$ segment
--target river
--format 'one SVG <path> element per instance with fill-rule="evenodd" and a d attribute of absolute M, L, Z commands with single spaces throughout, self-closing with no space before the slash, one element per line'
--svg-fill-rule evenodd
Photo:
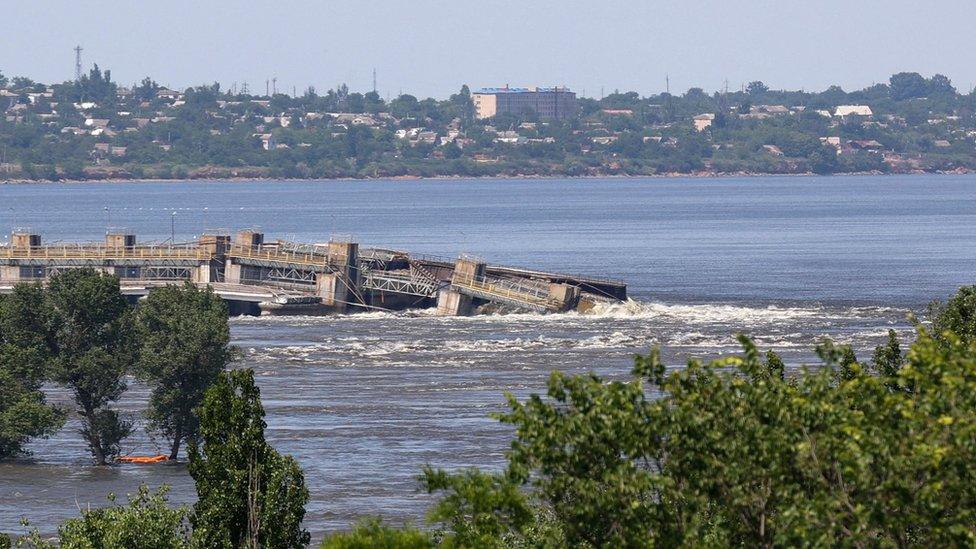
<path fill-rule="evenodd" d="M 206 229 L 260 227 L 271 237 L 314 242 L 347 235 L 364 244 L 438 255 L 477 254 L 490 262 L 601 275 L 627 280 L 633 301 L 582 315 L 516 314 L 442 319 L 424 311 L 392 314 L 375 312 L 341 317 L 243 317 L 230 320 L 234 343 L 243 350 L 243 366 L 255 368 L 267 414 L 269 442 L 301 463 L 312 495 L 305 522 L 315 538 L 373 513 L 421 525 L 432 498 L 419 491 L 416 476 L 424 463 L 450 468 L 502 466 L 512 431 L 488 416 L 503 409 L 506 390 L 520 396 L 542 391 L 549 371 L 596 372 L 611 378 L 626 378 L 634 354 L 661 344 L 667 362 L 677 367 L 691 357 L 711 357 L 736 350 L 735 333 L 753 334 L 762 347 L 778 350 L 794 366 L 813 360 L 813 347 L 822 335 L 851 344 L 865 359 L 891 327 L 910 337 L 906 315 L 972 281 L 976 254 L 976 176 L 923 176 L 688 179 L 493 180 L 125 183 L 0 185 L 0 230 L 28 226 L 49 241 L 101 240 L 107 226 L 130 228 L 142 240 L 190 240 Z M 194 488 L 183 465 L 91 467 L 74 418 L 55 437 L 31 443 L 32 457 L 0 464 L 0 531 L 18 531 L 22 515 L 47 533 L 83 506 L 104 504 L 106 494 L 133 492 L 140 483 L 170 484 L 172 502 L 192 503 Z M 119 405 L 140 427 L 124 445 L 125 452 L 154 453 L 162 446 L 144 433 L 138 418 L 147 398 L 145 389 L 134 381 Z M 51 400 L 70 403 L 67 394 L 52 386 Z"/>

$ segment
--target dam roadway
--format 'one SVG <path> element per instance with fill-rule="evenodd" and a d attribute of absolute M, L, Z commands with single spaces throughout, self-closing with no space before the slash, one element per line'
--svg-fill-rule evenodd
<path fill-rule="evenodd" d="M 488 264 L 480 258 L 464 255 L 451 259 L 411 254 L 403 251 L 359 247 L 358 243 L 334 240 L 321 244 L 297 243 L 283 240 L 265 241 L 264 234 L 255 230 L 241 230 L 234 235 L 218 233 L 205 234 L 196 242 L 138 244 L 135 235 L 119 231 L 106 234 L 105 242 L 44 245 L 40 235 L 16 229 L 8 246 L 0 246 L 0 293 L 10 292 L 20 282 L 44 282 L 65 269 L 90 267 L 119 277 L 122 293 L 135 299 L 145 296 L 155 287 L 189 282 L 201 287 L 210 287 L 230 305 L 231 314 L 317 314 L 342 313 L 360 310 L 395 310 L 436 307 L 441 315 L 469 315 L 488 308 L 503 308 L 544 313 L 587 309 L 601 302 L 626 300 L 626 283 L 593 276 L 572 275 Z"/>

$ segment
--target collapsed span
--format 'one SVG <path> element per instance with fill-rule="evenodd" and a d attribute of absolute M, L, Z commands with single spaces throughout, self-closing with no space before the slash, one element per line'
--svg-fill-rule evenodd
<path fill-rule="evenodd" d="M 443 315 L 471 315 L 487 305 L 544 313 L 586 309 L 599 302 L 626 300 L 626 283 L 605 278 L 571 275 L 487 264 L 483 259 L 463 255 L 454 260 L 374 248 L 360 248 L 358 243 L 334 239 L 325 244 L 306 244 L 282 240 L 266 241 L 263 232 L 243 229 L 234 235 L 218 233 L 205 234 L 196 242 L 138 244 L 135 235 L 117 231 L 106 234 L 105 242 L 44 245 L 40 235 L 27 231 L 14 231 L 9 245 L 0 246 L 0 292 L 9 292 L 17 282 L 46 282 L 50 277 L 66 269 L 90 267 L 119 277 L 124 294 L 139 298 L 157 286 L 186 282 L 210 287 L 231 304 L 232 313 L 295 314 L 341 313 L 370 309 L 397 310 L 435 307 Z"/>

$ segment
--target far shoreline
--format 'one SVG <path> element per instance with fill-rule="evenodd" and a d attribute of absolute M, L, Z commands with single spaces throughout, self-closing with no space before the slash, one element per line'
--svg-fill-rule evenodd
<path fill-rule="evenodd" d="M 0 185 L 33 185 L 129 183 L 147 184 L 209 182 L 221 183 L 294 182 L 320 183 L 343 182 L 400 181 L 404 182 L 421 181 L 496 180 L 501 181 L 540 180 L 574 180 L 639 179 L 654 180 L 677 179 L 696 179 L 701 180 L 716 179 L 761 178 L 806 178 L 821 177 L 825 178 L 844 177 L 883 176 L 889 177 L 930 175 L 937 176 L 970 175 L 976 174 L 976 170 L 959 169 L 950 171 L 918 171 L 893 173 L 877 171 L 859 172 L 842 172 L 827 174 L 819 174 L 811 172 L 798 173 L 707 172 L 689 173 L 641 174 L 572 175 L 522 175 L 474 176 L 447 175 L 429 176 L 353 177 L 329 178 L 230 177 L 145 178 L 96 178 L 79 180 L 65 179 L 52 180 L 46 179 L 8 179 L 0 180 Z"/>

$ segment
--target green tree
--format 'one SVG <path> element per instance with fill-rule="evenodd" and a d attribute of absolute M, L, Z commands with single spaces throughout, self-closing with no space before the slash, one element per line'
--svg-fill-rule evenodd
<path fill-rule="evenodd" d="M 429 515 L 429 521 L 443 525 L 446 545 L 461 547 L 503 547 L 522 537 L 534 520 L 533 510 L 529 499 L 520 489 L 521 482 L 509 475 L 487 474 L 473 468 L 453 475 L 444 471 L 425 467 L 421 479 L 425 489 L 430 493 L 446 492 L 445 496 L 434 506 Z"/>
<path fill-rule="evenodd" d="M 168 508 L 166 495 L 168 488 L 164 486 L 153 494 L 146 485 L 141 485 L 136 494 L 128 496 L 128 505 L 115 505 L 115 496 L 110 494 L 108 498 L 113 505 L 103 508 L 82 510 L 82 518 L 68 520 L 59 527 L 60 548 L 67 549 L 177 549 L 189 547 L 189 530 L 186 523 L 187 509 L 182 507 L 174 509 Z"/>
<path fill-rule="evenodd" d="M 753 81 L 748 84 L 746 88 L 746 93 L 755 98 L 761 97 L 767 92 L 768 92 L 770 88 L 761 81 Z"/>
<path fill-rule="evenodd" d="M 62 164 L 63 174 L 65 179 L 78 181 L 86 179 L 86 174 L 84 170 L 84 165 L 81 160 L 75 159 L 69 159 Z"/>
<path fill-rule="evenodd" d="M 976 444 L 976 347 L 948 330 L 936 338 L 920 327 L 914 345 L 903 355 L 894 334 L 877 351 L 871 368 L 862 367 L 849 347 L 826 342 L 817 349 L 822 363 L 787 376 L 780 357 L 760 351 L 743 336 L 743 354 L 705 363 L 692 359 L 684 369 L 666 370 L 655 352 L 636 359 L 633 380 L 607 382 L 597 377 L 552 374 L 547 397 L 533 396 L 523 403 L 510 398 L 511 412 L 500 417 L 516 429 L 507 471 L 499 476 L 474 472 L 438 473 L 427 487 L 447 491 L 432 518 L 447 528 L 444 539 L 462 546 L 512 546 L 541 521 L 526 520 L 526 501 L 534 508 L 532 515 L 552 517 L 548 532 L 560 532 L 567 546 L 618 547 L 667 546 L 967 546 L 976 542 Z M 525 496 L 516 487 L 533 486 Z"/>
<path fill-rule="evenodd" d="M 891 98 L 896 101 L 901 101 L 915 98 L 924 97 L 928 91 L 928 84 L 925 79 L 919 73 L 911 72 L 903 72 L 891 76 L 889 82 Z"/>
<path fill-rule="evenodd" d="M 889 330 L 887 343 L 876 348 L 872 361 L 872 365 L 873 371 L 883 378 L 892 379 L 897 378 L 899 372 L 905 363 L 905 357 L 901 349 L 897 334 L 894 330 Z"/>
<path fill-rule="evenodd" d="M 47 377 L 47 365 L 51 352 L 46 331 L 47 312 L 42 288 L 38 285 L 17 284 L 10 296 L 0 296 L 0 459 L 24 453 L 24 445 L 32 438 L 49 436 L 61 428 L 65 419 L 65 410 L 47 404 L 41 385 Z"/>
<path fill-rule="evenodd" d="M 147 414 L 150 428 L 171 442 L 170 459 L 177 459 L 182 441 L 198 439 L 199 429 L 198 406 L 203 402 L 204 394 L 220 373 L 234 359 L 234 349 L 229 346 L 230 337 L 226 304 L 210 289 L 200 290 L 189 282 L 182 286 L 170 286 L 154 289 L 137 310 L 136 319 L 141 350 L 137 367 L 138 376 L 147 381 L 151 389 Z"/>
<path fill-rule="evenodd" d="M 266 443 L 264 436 L 264 412 L 251 369 L 223 372 L 207 392 L 200 414 L 201 446 L 192 440 L 189 444 L 190 463 L 189 470 L 196 483 L 198 498 L 192 518 L 194 546 L 212 548 L 263 547 L 294 548 L 307 546 L 310 536 L 301 525 L 309 495 L 301 469 L 292 457 L 281 455 Z"/>
<path fill-rule="evenodd" d="M 976 286 L 966 286 L 959 289 L 953 297 L 945 303 L 937 302 L 932 303 L 929 308 L 929 315 L 932 321 L 932 330 L 934 338 L 941 339 L 948 331 L 966 342 L 976 342 Z"/>
<path fill-rule="evenodd" d="M 157 92 L 162 88 L 153 80 L 147 76 L 141 82 L 141 83 L 132 90 L 134 99 L 144 102 L 151 102 L 155 100 L 157 96 Z"/>
<path fill-rule="evenodd" d="M 119 278 L 86 268 L 69 270 L 51 277 L 46 297 L 47 306 L 51 312 L 52 374 L 53 379 L 71 390 L 83 423 L 82 433 L 97 464 L 102 465 L 120 452 L 120 442 L 131 432 L 131 422 L 122 419 L 109 405 L 124 392 L 126 385 L 124 377 L 136 354 L 130 308 L 120 290 Z"/>
<path fill-rule="evenodd" d="M 434 548 L 435 544 L 429 533 L 410 527 L 397 528 L 384 525 L 379 518 L 360 520 L 351 532 L 334 533 L 327 536 L 321 544 L 321 549 L 372 549 L 376 548 L 397 549 L 421 549 Z"/>

